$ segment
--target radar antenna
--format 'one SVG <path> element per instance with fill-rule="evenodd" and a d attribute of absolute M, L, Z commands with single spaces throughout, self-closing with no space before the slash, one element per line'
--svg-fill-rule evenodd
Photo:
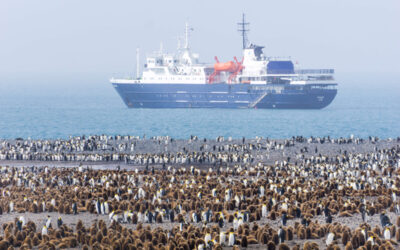
<path fill-rule="evenodd" d="M 245 22 L 245 15 L 243 12 L 242 18 L 242 22 L 238 23 L 239 27 L 238 31 L 241 32 L 242 38 L 243 48 L 244 50 L 247 46 L 247 33 L 249 30 L 247 27 L 247 25 L 251 24 L 249 22 Z"/>

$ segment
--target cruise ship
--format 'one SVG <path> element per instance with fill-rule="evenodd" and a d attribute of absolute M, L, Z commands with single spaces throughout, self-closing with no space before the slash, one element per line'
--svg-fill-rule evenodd
<path fill-rule="evenodd" d="M 232 61 L 220 62 L 216 56 L 214 64 L 207 64 L 199 62 L 199 55 L 191 51 L 189 44 L 189 34 L 191 30 L 186 23 L 184 45 L 178 47 L 177 52 L 173 54 L 163 53 L 161 50 L 146 58 L 142 74 L 139 73 L 139 55 L 137 51 L 137 78 L 112 78 L 110 81 L 128 108 L 225 108 L 280 109 L 321 109 L 329 105 L 337 95 L 337 84 L 334 79 L 334 69 L 301 69 L 289 58 L 282 58 L 270 57 L 264 54 L 263 47 L 247 43 L 247 24 L 243 16 L 242 22 L 239 23 L 242 36 L 243 55 L 240 62 L 235 56 Z"/>

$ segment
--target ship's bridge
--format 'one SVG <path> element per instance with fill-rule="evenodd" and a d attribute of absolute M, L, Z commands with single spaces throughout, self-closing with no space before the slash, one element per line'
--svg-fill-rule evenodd
<path fill-rule="evenodd" d="M 266 74 L 274 75 L 278 75 L 285 74 L 283 75 L 291 74 L 295 74 L 295 70 L 293 62 L 289 59 L 285 58 L 277 58 L 269 57 L 267 58 L 264 54 L 262 50 L 265 47 L 252 44 L 244 50 L 243 53 L 244 59 L 243 64 L 244 66 L 243 75 L 251 76 L 268 75 Z"/>
<path fill-rule="evenodd" d="M 244 67 L 242 73 L 244 75 L 250 76 L 254 76 L 262 74 L 266 74 L 266 67 L 267 61 L 266 63 L 265 57 L 262 51 L 264 47 L 251 44 L 251 45 L 243 50 L 243 65 Z"/>

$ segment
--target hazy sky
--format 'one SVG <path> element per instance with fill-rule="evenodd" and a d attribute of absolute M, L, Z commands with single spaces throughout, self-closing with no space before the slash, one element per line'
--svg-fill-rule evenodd
<path fill-rule="evenodd" d="M 195 29 L 190 38 L 191 49 L 199 54 L 202 62 L 212 62 L 215 54 L 222 60 L 231 60 L 234 55 L 241 57 L 241 38 L 236 25 L 244 11 L 250 24 L 249 40 L 254 43 L 267 46 L 264 54 L 274 56 L 291 56 L 297 60 L 306 68 L 322 68 L 333 67 L 338 72 L 375 74 L 398 73 L 400 68 L 400 0 L 369 1 L 363 0 L 328 0 L 232 1 L 177 1 L 173 0 L 163 1 L 57 0 L 0 0 L 0 74 L 6 76 L 22 74 L 41 74 L 64 75 L 78 72 L 90 75 L 110 75 L 114 73 L 132 73 L 135 69 L 135 47 L 141 47 L 143 65 L 144 54 L 157 50 L 163 41 L 165 51 L 175 51 L 177 44 L 177 36 L 183 34 L 185 20 Z"/>

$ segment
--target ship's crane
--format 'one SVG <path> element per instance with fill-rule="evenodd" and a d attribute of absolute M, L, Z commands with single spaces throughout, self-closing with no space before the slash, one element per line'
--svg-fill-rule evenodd
<path fill-rule="evenodd" d="M 235 60 L 237 67 L 236 65 L 236 70 L 230 75 L 228 79 L 228 83 L 231 83 L 233 79 L 237 76 L 237 74 L 241 72 L 244 67 L 243 65 L 244 57 L 242 59 L 240 63 L 237 59 L 235 55 L 234 57 L 234 61 Z"/>

